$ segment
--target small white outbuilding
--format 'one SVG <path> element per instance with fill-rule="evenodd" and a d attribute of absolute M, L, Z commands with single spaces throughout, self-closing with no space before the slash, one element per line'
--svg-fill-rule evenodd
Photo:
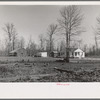
<path fill-rule="evenodd" d="M 47 52 L 41 52 L 41 57 L 47 57 Z"/>
<path fill-rule="evenodd" d="M 77 48 L 74 52 L 74 57 L 80 58 L 84 58 L 85 56 L 85 52 L 78 48 L 78 50 Z"/>

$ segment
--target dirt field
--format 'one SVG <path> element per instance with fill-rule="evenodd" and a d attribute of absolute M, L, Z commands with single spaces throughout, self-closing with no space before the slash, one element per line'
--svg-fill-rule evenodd
<path fill-rule="evenodd" d="M 29 57 L 25 58 L 11 57 L 1 57 L 0 60 L 0 82 L 100 82 L 100 58 L 87 58 L 79 60 L 80 59 L 72 59 L 71 58 L 70 63 L 61 62 L 57 61 L 62 58 L 35 58 Z"/>

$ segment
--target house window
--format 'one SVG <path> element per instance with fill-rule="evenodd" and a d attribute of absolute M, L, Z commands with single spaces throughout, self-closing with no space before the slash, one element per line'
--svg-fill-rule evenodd
<path fill-rule="evenodd" d="M 23 53 L 20 54 L 23 56 Z"/>
<path fill-rule="evenodd" d="M 78 52 L 78 55 L 80 55 L 80 52 Z"/>
<path fill-rule="evenodd" d="M 77 56 L 77 52 L 75 52 L 75 56 Z"/>

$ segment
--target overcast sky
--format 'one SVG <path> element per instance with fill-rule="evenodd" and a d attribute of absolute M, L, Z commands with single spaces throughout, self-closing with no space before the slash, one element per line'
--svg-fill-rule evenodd
<path fill-rule="evenodd" d="M 59 6 L 49 5 L 51 6 L 43 5 L 31 5 L 27 6 L 25 5 L 21 6 L 15 5 L 17 6 L 10 6 L 4 5 L 6 6 L 0 5 L 0 38 L 2 41 L 5 35 L 4 30 L 3 32 L 2 27 L 4 27 L 4 24 L 10 22 L 8 23 L 13 23 L 15 25 L 16 29 L 19 34 L 19 36 L 23 36 L 25 38 L 26 42 L 29 38 L 31 36 L 33 40 L 37 43 L 38 43 L 38 38 L 39 34 L 46 34 L 47 30 L 49 24 L 56 23 L 57 23 L 57 19 L 61 17 L 60 16 L 59 10 L 64 6 Z M 82 38 L 84 44 L 93 44 L 94 42 L 93 32 L 92 27 L 95 27 L 96 25 L 96 17 L 100 16 L 100 6 L 92 6 L 94 5 L 88 6 L 82 6 L 84 5 L 80 6 L 82 13 L 83 15 L 84 13 L 84 19 L 82 23 L 82 27 L 83 25 L 85 29 L 86 27 L 86 32 L 82 33 L 83 34 L 79 37 Z"/>

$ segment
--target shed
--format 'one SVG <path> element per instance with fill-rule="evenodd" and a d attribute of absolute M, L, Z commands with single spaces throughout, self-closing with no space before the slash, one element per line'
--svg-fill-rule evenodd
<path fill-rule="evenodd" d="M 74 57 L 83 58 L 85 57 L 85 52 L 78 48 L 78 50 L 77 48 L 74 52 Z"/>
<path fill-rule="evenodd" d="M 35 57 L 47 57 L 48 55 L 46 51 L 39 51 L 41 52 L 37 52 L 34 56 Z"/>
<path fill-rule="evenodd" d="M 47 57 L 47 52 L 41 52 L 41 57 Z"/>
<path fill-rule="evenodd" d="M 60 55 L 61 54 L 57 51 L 52 51 L 50 54 L 51 57 L 59 57 Z"/>
<path fill-rule="evenodd" d="M 22 48 L 17 48 L 19 49 L 16 49 L 10 52 L 9 55 L 10 56 L 18 56 L 22 57 L 27 56 L 27 54 L 26 49 Z"/>

